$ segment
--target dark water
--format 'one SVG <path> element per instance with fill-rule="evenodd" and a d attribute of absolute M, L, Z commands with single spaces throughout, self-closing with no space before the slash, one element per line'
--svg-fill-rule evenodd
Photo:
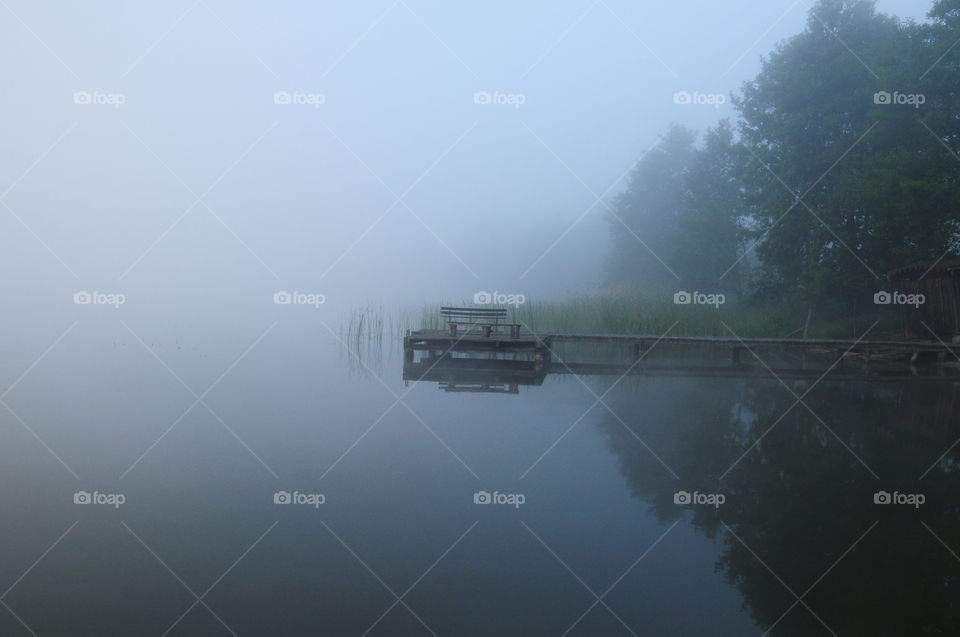
<path fill-rule="evenodd" d="M 219 348 L 169 340 L 147 344 L 159 360 L 121 328 L 70 334 L 3 397 L 13 411 L 2 410 L 0 557 L 0 635 L 751 635 L 899 635 L 960 633 L 960 537 L 958 502 L 958 386 L 946 379 L 887 382 L 790 381 L 756 378 L 547 377 L 540 387 L 520 387 L 518 395 L 442 392 L 435 382 L 403 384 L 400 357 L 388 357 L 365 374 L 328 332 L 272 331 L 238 361 L 261 331 L 231 336 Z M 73 503 L 77 491 L 122 495 L 122 505 Z M 274 504 L 277 491 L 322 495 L 323 504 Z M 4 367 L 5 387 L 15 383 L 32 358 Z M 875 504 L 878 491 L 886 491 L 914 504 Z M 514 503 L 475 504 L 479 490 Z M 682 491 L 705 503 L 677 504 Z"/>

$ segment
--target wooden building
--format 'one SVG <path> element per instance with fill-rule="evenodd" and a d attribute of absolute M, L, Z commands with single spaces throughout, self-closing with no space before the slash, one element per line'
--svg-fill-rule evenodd
<path fill-rule="evenodd" d="M 902 307 L 908 337 L 931 340 L 935 338 L 931 331 L 939 338 L 949 343 L 953 337 L 960 335 L 960 259 L 945 259 L 938 262 L 922 262 L 913 264 L 890 271 L 886 276 L 893 285 L 893 291 L 905 294 L 923 294 L 923 303 L 916 307 L 905 303 Z"/>

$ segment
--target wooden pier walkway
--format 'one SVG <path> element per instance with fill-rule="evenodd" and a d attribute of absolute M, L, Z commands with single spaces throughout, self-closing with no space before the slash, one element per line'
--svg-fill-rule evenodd
<path fill-rule="evenodd" d="M 608 334 L 521 333 L 514 335 L 496 333 L 486 336 L 477 332 L 467 332 L 451 335 L 448 331 L 434 330 L 421 330 L 408 333 L 404 340 L 405 356 L 412 361 L 416 351 L 432 352 L 436 354 L 457 352 L 531 355 L 533 361 L 546 365 L 554 361 L 551 354 L 557 346 L 565 344 L 606 344 L 627 346 L 632 356 L 639 358 L 651 350 L 667 354 L 694 347 L 727 350 L 731 364 L 740 364 L 744 354 L 764 352 L 790 352 L 802 354 L 832 354 L 838 356 L 858 356 L 867 361 L 878 358 L 921 364 L 960 360 L 960 344 L 947 344 L 936 341 L 920 341 L 770 338 L 709 337 Z"/>
<path fill-rule="evenodd" d="M 445 392 L 479 392 L 517 394 L 520 386 L 540 386 L 548 374 L 575 375 L 637 375 L 653 377 L 751 378 L 818 381 L 827 376 L 833 381 L 854 380 L 912 382 L 941 382 L 960 379 L 960 366 L 933 364 L 960 361 L 960 344 L 948 345 L 934 341 L 909 341 L 771 338 L 701 337 L 606 334 L 504 333 L 467 331 L 451 335 L 450 331 L 423 330 L 409 333 L 404 339 L 404 381 L 436 381 Z M 562 348 L 569 344 L 603 345 L 597 348 Z M 763 353 L 764 361 L 754 360 Z"/>

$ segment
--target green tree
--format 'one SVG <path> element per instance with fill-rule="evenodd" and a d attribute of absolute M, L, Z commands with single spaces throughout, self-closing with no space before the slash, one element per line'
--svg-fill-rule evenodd
<path fill-rule="evenodd" d="M 927 105 L 890 103 L 883 95 L 921 95 L 931 80 L 920 78 L 941 33 L 877 13 L 869 0 L 822 0 L 811 10 L 806 31 L 785 42 L 765 61 L 758 77 L 744 85 L 742 96 L 734 101 L 740 115 L 740 133 L 753 158 L 744 183 L 756 213 L 754 235 L 766 285 L 806 298 L 851 298 L 874 291 L 886 270 L 917 260 L 938 258 L 950 247 L 956 235 L 957 172 L 939 138 L 924 123 Z M 950 73 L 947 65 L 937 73 Z"/>
<path fill-rule="evenodd" d="M 687 185 L 670 254 L 677 266 L 683 284 L 701 290 L 725 289 L 741 292 L 746 278 L 746 262 L 738 257 L 741 251 L 742 227 L 749 216 L 740 179 L 741 166 L 744 160 L 744 151 L 735 140 L 733 127 L 725 120 L 706 132 L 702 147 L 696 152 L 686 177 Z"/>

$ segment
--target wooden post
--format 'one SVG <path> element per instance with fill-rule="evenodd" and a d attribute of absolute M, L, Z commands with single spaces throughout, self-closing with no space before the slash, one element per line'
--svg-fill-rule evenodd
<path fill-rule="evenodd" d="M 857 297 L 854 297 L 853 306 L 853 337 L 856 338 L 858 333 L 857 321 L 858 317 L 858 301 Z"/>
<path fill-rule="evenodd" d="M 634 350 L 635 361 L 642 361 L 645 351 L 644 344 L 643 340 L 635 344 L 635 352 Z"/>
<path fill-rule="evenodd" d="M 545 342 L 538 339 L 535 349 L 534 358 L 534 365 L 535 369 L 538 373 L 544 370 L 545 367 L 552 357 L 550 353 L 549 345 Z"/>
<path fill-rule="evenodd" d="M 808 338 L 810 321 L 811 322 L 812 308 L 808 307 L 808 311 L 804 326 L 802 335 L 804 340 Z M 807 367 L 807 349 L 808 348 L 804 347 L 801 352 L 801 369 L 806 371 Z"/>

